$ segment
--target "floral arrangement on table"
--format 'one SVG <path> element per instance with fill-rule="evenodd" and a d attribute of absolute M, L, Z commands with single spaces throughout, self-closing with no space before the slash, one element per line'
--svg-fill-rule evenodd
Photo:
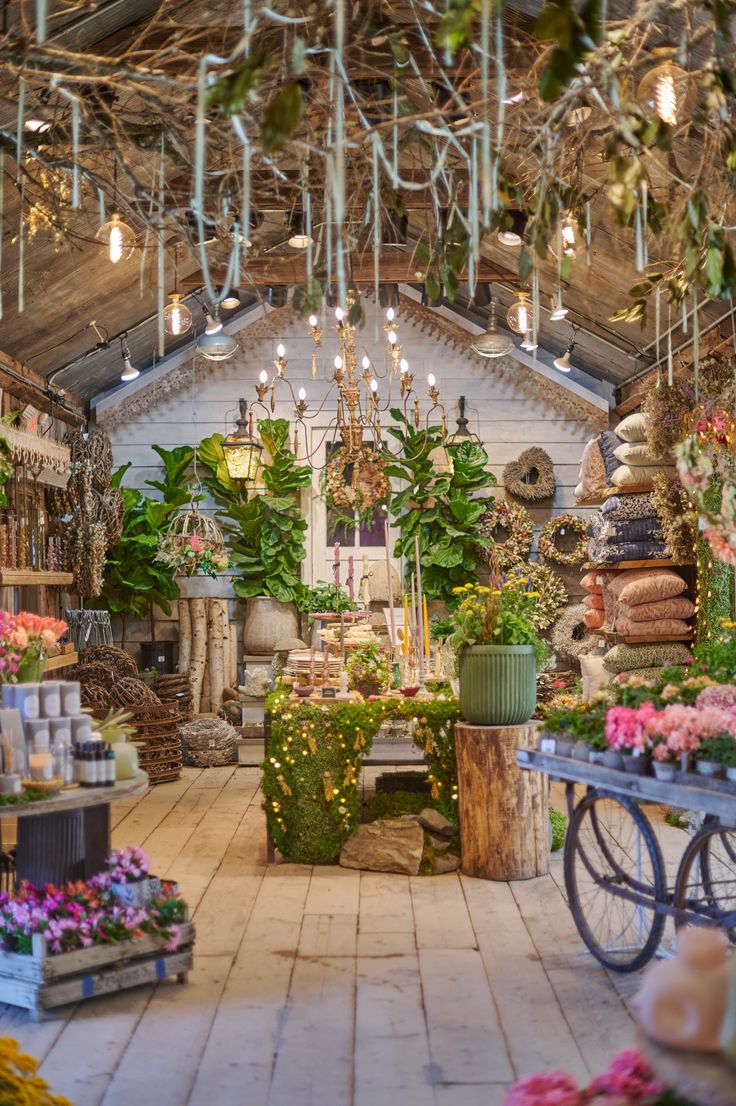
<path fill-rule="evenodd" d="M 349 651 L 345 665 L 351 687 L 358 689 L 367 689 L 372 686 L 376 689 L 385 687 L 389 680 L 390 673 L 389 658 L 385 648 L 377 642 L 368 642 Z"/>
<path fill-rule="evenodd" d="M 593 1079 L 586 1089 L 580 1089 L 572 1076 L 562 1071 L 530 1075 L 510 1090 L 504 1100 L 503 1106 L 692 1106 L 657 1080 L 644 1057 L 636 1050 L 626 1050 L 615 1057 L 605 1072 Z"/>
<path fill-rule="evenodd" d="M 533 620 L 539 593 L 534 591 L 529 577 L 513 574 L 507 577 L 492 578 L 489 586 L 470 583 L 452 590 L 461 600 L 452 615 L 454 630 L 448 641 L 456 650 L 473 645 L 533 645 L 539 666 L 547 656 L 547 647 L 538 634 Z"/>
<path fill-rule="evenodd" d="M 196 533 L 185 535 L 166 535 L 161 542 L 155 560 L 171 569 L 173 574 L 186 576 L 205 575 L 213 578 L 227 569 L 229 564 L 227 553 L 223 544 L 210 542 Z"/>
<path fill-rule="evenodd" d="M 23 611 L 16 615 L 0 610 L 0 683 L 39 681 L 46 660 L 50 652 L 67 631 L 67 624 L 59 620 Z"/>
<path fill-rule="evenodd" d="M 570 514 L 564 514 L 551 519 L 542 527 L 538 545 L 538 553 L 548 560 L 561 565 L 570 566 L 579 565 L 586 561 L 588 556 L 588 547 L 587 524 L 581 517 Z M 557 538 L 565 536 L 569 531 L 579 537 L 570 550 L 562 550 L 557 544 Z"/>
<path fill-rule="evenodd" d="M 108 945 L 136 939 L 146 934 L 163 938 L 169 951 L 176 951 L 181 939 L 181 923 L 185 920 L 186 906 L 172 883 L 163 883 L 161 896 L 151 900 L 145 907 L 125 907 L 116 902 L 112 893 L 113 873 L 128 853 L 114 854 L 108 862 L 110 869 L 84 882 L 69 883 L 59 888 L 50 884 L 41 890 L 24 881 L 16 894 L 6 893 L 0 895 L 0 941 L 4 950 L 25 954 L 31 954 L 33 935 L 44 934 L 50 953 L 57 954 L 98 945 Z M 147 867 L 147 857 L 137 860 L 137 867 Z M 132 871 L 130 864 L 125 870 Z"/>
<path fill-rule="evenodd" d="M 63 1096 L 52 1094 L 48 1083 L 38 1075 L 40 1062 L 30 1055 L 21 1052 L 17 1041 L 9 1037 L 0 1037 L 0 1102 L 25 1106 L 72 1106 L 70 1100 Z"/>

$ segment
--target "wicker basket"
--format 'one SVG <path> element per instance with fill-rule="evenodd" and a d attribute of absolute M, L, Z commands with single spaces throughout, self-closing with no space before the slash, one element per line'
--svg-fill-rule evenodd
<path fill-rule="evenodd" d="M 181 727 L 181 739 L 186 755 L 186 763 L 199 768 L 224 766 L 237 762 L 237 732 L 227 721 L 217 718 L 202 718 Z"/>
<path fill-rule="evenodd" d="M 85 649 L 80 652 L 80 664 L 85 665 L 98 663 L 103 665 L 120 678 L 137 676 L 138 668 L 134 659 L 122 649 L 113 645 L 96 645 Z"/>
<path fill-rule="evenodd" d="M 132 718 L 130 723 L 135 727 L 136 733 L 131 739 L 138 748 L 140 767 L 148 774 L 151 785 L 171 781 L 179 778 L 182 766 L 182 749 L 180 719 L 177 709 L 170 705 L 151 703 L 131 709 Z"/>

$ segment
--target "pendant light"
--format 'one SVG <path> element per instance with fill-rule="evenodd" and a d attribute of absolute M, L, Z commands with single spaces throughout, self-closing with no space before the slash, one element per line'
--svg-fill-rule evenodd
<path fill-rule="evenodd" d="M 554 322 L 563 320 L 568 315 L 568 309 L 563 305 L 562 298 L 562 287 L 558 285 L 555 293 L 551 300 L 550 321 Z"/>
<path fill-rule="evenodd" d="M 253 434 L 253 415 L 248 413 L 248 403 L 243 399 L 239 399 L 240 417 L 236 421 L 237 429 L 222 440 L 223 455 L 229 477 L 234 480 L 253 481 L 256 476 L 263 447 Z"/>
<path fill-rule="evenodd" d="M 570 343 L 562 356 L 554 359 L 553 366 L 563 373 L 569 373 L 573 367 L 570 361 L 570 356 L 576 344 L 575 336 L 580 327 L 573 327 Z"/>
<path fill-rule="evenodd" d="M 221 307 L 226 310 L 234 310 L 240 307 L 241 301 L 237 290 L 231 288 L 221 301 Z"/>
<path fill-rule="evenodd" d="M 230 358 L 239 350 L 238 342 L 231 336 L 219 332 L 214 334 L 205 333 L 197 339 L 197 348 L 204 358 L 211 361 L 222 361 Z"/>
<path fill-rule="evenodd" d="M 529 352 L 532 352 L 538 348 L 538 344 L 531 329 L 526 332 L 524 339 L 520 344 L 520 348 L 521 348 Z"/>
<path fill-rule="evenodd" d="M 188 307 L 182 302 L 182 295 L 178 290 L 178 249 L 174 250 L 174 290 L 170 295 L 168 303 L 163 312 L 164 326 L 167 332 L 173 336 L 177 337 L 187 332 L 192 324 L 192 314 Z"/>
<path fill-rule="evenodd" d="M 509 327 L 515 334 L 524 335 L 529 330 L 531 317 L 531 305 L 529 301 L 529 293 L 525 291 L 521 290 L 516 293 L 517 298 L 507 311 L 506 318 Z"/>
<path fill-rule="evenodd" d="M 223 328 L 223 324 L 219 316 L 219 312 L 216 306 L 212 313 L 208 310 L 206 306 L 202 306 L 205 318 L 205 334 L 209 336 L 218 334 Z"/>
<path fill-rule="evenodd" d="M 106 247 L 109 261 L 114 264 L 130 258 L 135 247 L 135 232 L 121 218 L 119 212 L 115 207 L 112 212 L 111 217 L 107 222 L 100 226 L 96 233 L 96 239 Z M 117 159 L 113 165 L 113 201 L 117 205 Z"/>
<path fill-rule="evenodd" d="M 121 336 L 121 352 L 123 360 L 123 371 L 120 378 L 122 382 L 126 383 L 135 380 L 140 374 L 139 370 L 132 365 L 130 358 L 130 352 L 127 344 L 126 335 Z"/>
<path fill-rule="evenodd" d="M 639 98 L 650 108 L 654 110 L 662 121 L 673 127 L 687 120 L 694 106 L 697 93 L 690 74 L 669 59 L 654 66 L 640 81 L 637 92 Z"/>
<path fill-rule="evenodd" d="M 515 348 L 511 338 L 500 333 L 496 326 L 495 299 L 491 300 L 491 311 L 488 329 L 481 334 L 475 336 L 471 339 L 470 346 L 475 353 L 486 358 L 497 358 L 507 355 Z"/>
<path fill-rule="evenodd" d="M 502 245 L 513 248 L 522 245 L 527 223 L 527 216 L 522 210 L 509 209 L 504 212 L 502 225 L 498 231 L 498 240 Z"/>
<path fill-rule="evenodd" d="M 313 240 L 307 232 L 306 218 L 304 212 L 294 212 L 289 220 L 289 232 L 288 245 L 295 249 L 306 249 L 311 245 Z"/>
<path fill-rule="evenodd" d="M 458 400 L 458 408 L 457 429 L 447 440 L 446 445 L 449 447 L 458 446 L 464 442 L 480 446 L 482 443 L 477 434 L 469 429 L 468 420 L 465 413 L 466 409 L 466 400 L 465 396 L 460 396 Z"/>

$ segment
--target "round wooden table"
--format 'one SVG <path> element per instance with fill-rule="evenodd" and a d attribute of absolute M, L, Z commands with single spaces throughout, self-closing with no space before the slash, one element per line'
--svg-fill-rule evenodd
<path fill-rule="evenodd" d="M 140 769 L 133 778 L 117 782 L 113 787 L 88 788 L 78 787 L 65 790 L 54 797 L 23 805 L 0 806 L 0 819 L 17 818 L 16 879 L 27 880 L 36 886 L 88 879 L 103 870 L 110 850 L 110 803 L 142 793 L 149 787 L 148 775 Z"/>

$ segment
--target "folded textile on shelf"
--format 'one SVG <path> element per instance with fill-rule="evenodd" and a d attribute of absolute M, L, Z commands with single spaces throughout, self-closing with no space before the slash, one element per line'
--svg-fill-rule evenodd
<path fill-rule="evenodd" d="M 693 617 L 696 612 L 695 604 L 688 598 L 682 595 L 638 604 L 620 603 L 621 615 L 633 621 L 650 621 L 660 619 L 687 619 Z"/>
<path fill-rule="evenodd" d="M 664 543 L 664 533 L 661 522 L 657 516 L 649 518 L 617 520 L 608 520 L 604 515 L 604 522 L 599 534 L 599 540 L 610 542 L 623 542 L 655 541 Z"/>
<path fill-rule="evenodd" d="M 683 642 L 663 642 L 648 644 L 617 644 L 604 656 L 604 665 L 607 670 L 615 674 L 640 669 L 661 668 L 684 663 L 692 663 L 693 655 Z"/>
<path fill-rule="evenodd" d="M 672 569 L 666 568 L 655 568 L 653 569 L 631 569 L 614 575 L 608 585 L 613 596 L 623 604 L 633 606 L 669 598 L 680 595 L 687 590 L 687 581 Z"/>
<path fill-rule="evenodd" d="M 634 621 L 620 615 L 616 621 L 615 629 L 617 633 L 629 636 L 654 637 L 677 636 L 687 635 L 691 631 L 691 627 L 684 620 L 673 618 L 663 618 L 647 621 Z"/>
<path fill-rule="evenodd" d="M 609 520 L 622 520 L 629 519 L 654 518 L 658 517 L 651 492 L 639 492 L 641 493 L 621 494 L 612 496 L 601 506 L 601 514 Z"/>

